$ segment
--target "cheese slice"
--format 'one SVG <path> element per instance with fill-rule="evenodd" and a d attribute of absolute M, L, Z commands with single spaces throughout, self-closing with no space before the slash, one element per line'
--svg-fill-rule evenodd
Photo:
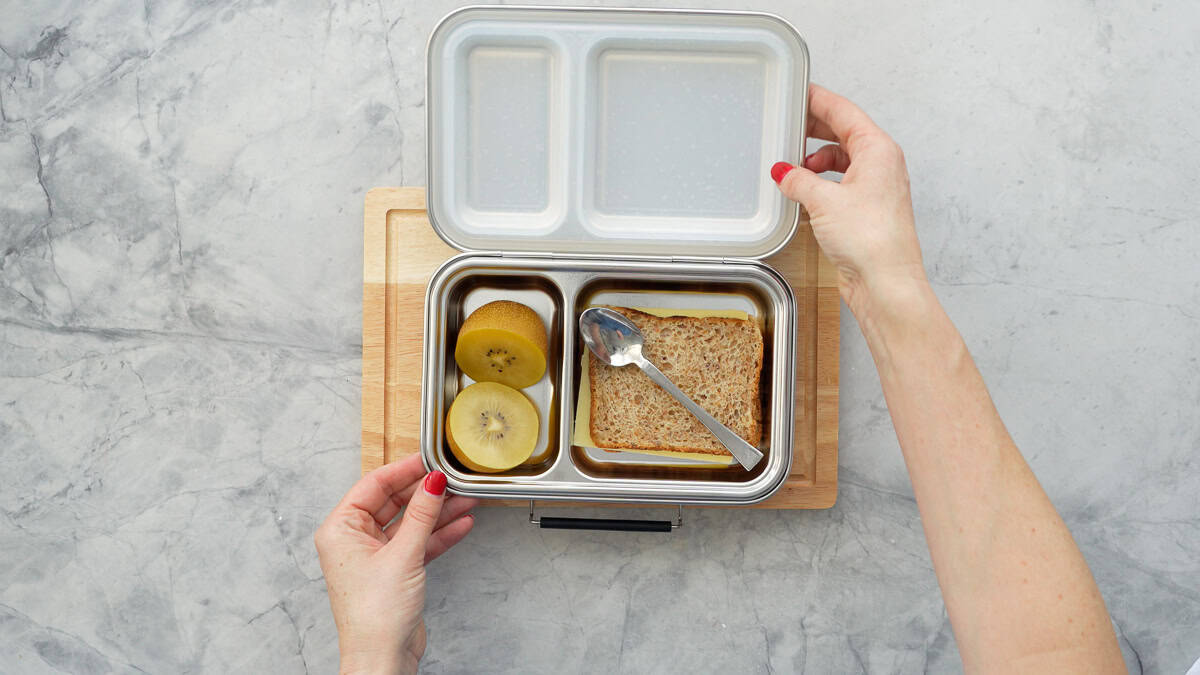
<path fill-rule="evenodd" d="M 664 466 L 683 468 L 698 468 L 725 467 L 735 464 L 736 460 L 729 454 L 719 455 L 699 453 L 630 449 L 611 450 L 598 447 L 590 435 L 590 411 L 591 407 L 590 376 L 588 364 L 589 350 L 584 348 L 581 360 L 581 373 L 578 389 L 579 393 L 574 424 L 573 444 L 581 447 L 596 448 L 615 453 L 626 452 L 694 462 L 688 464 L 664 463 Z M 713 317 L 749 320 L 749 313 L 739 310 L 709 310 L 650 308 L 634 307 L 633 309 L 660 317 L 683 316 L 703 318 Z"/>

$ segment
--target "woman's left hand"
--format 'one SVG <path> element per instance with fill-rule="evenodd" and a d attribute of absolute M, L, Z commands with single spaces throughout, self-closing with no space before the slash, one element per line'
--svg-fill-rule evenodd
<path fill-rule="evenodd" d="M 468 513 L 478 500 L 457 496 L 443 500 L 447 478 L 439 470 L 426 475 L 420 457 L 413 455 L 367 474 L 352 487 L 319 528 L 314 536 L 338 632 L 342 672 L 415 672 L 427 640 L 422 616 L 425 594 L 425 565 L 463 539 L 473 526 L 474 517 Z M 401 519 L 391 522 L 403 510 Z"/>

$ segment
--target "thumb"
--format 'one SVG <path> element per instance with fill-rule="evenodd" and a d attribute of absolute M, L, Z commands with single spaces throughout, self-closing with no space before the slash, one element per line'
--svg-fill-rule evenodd
<path fill-rule="evenodd" d="M 427 475 L 419 488 L 414 491 L 404 511 L 400 526 L 385 548 L 399 551 L 405 561 L 419 565 L 424 563 L 427 543 L 439 518 L 444 500 L 446 485 L 446 475 L 440 471 L 435 470 Z"/>
<path fill-rule="evenodd" d="M 794 166 L 786 162 L 778 162 L 771 167 L 771 175 L 785 196 L 793 201 L 800 203 L 811 213 L 814 209 L 819 208 L 829 188 L 835 184 L 820 177 L 803 166 Z"/>

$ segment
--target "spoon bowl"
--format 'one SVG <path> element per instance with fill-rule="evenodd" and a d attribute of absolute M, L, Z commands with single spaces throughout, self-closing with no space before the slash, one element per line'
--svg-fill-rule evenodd
<path fill-rule="evenodd" d="M 638 328 L 625 316 L 609 308 L 589 308 L 582 313 L 579 322 L 579 328 L 585 342 L 591 351 L 605 364 L 617 367 L 634 364 L 641 360 L 644 337 Z"/>

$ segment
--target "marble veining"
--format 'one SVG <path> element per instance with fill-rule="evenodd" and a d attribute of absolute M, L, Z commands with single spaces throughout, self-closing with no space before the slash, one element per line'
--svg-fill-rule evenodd
<path fill-rule="evenodd" d="M 0 672 L 332 672 L 337 645 L 310 533 L 358 474 L 361 200 L 370 186 L 424 184 L 424 43 L 431 26 L 456 3 L 404 1 L 7 1 L 0 9 L 0 499 Z M 1200 205 L 1200 92 L 1195 69 L 1197 9 L 1189 3 L 909 3 L 888 9 L 869 2 L 764 2 L 687 5 L 772 10 L 791 20 L 808 39 L 816 80 L 858 101 L 906 147 L 929 274 L 979 362 L 1006 421 L 1096 572 L 1132 672 L 1182 673 L 1200 656 Z M 684 530 L 670 536 L 540 532 L 515 511 L 483 510 L 474 535 L 430 569 L 427 672 L 955 672 L 961 668 L 876 375 L 851 316 L 843 313 L 840 500 L 826 512 L 688 511 Z"/>

